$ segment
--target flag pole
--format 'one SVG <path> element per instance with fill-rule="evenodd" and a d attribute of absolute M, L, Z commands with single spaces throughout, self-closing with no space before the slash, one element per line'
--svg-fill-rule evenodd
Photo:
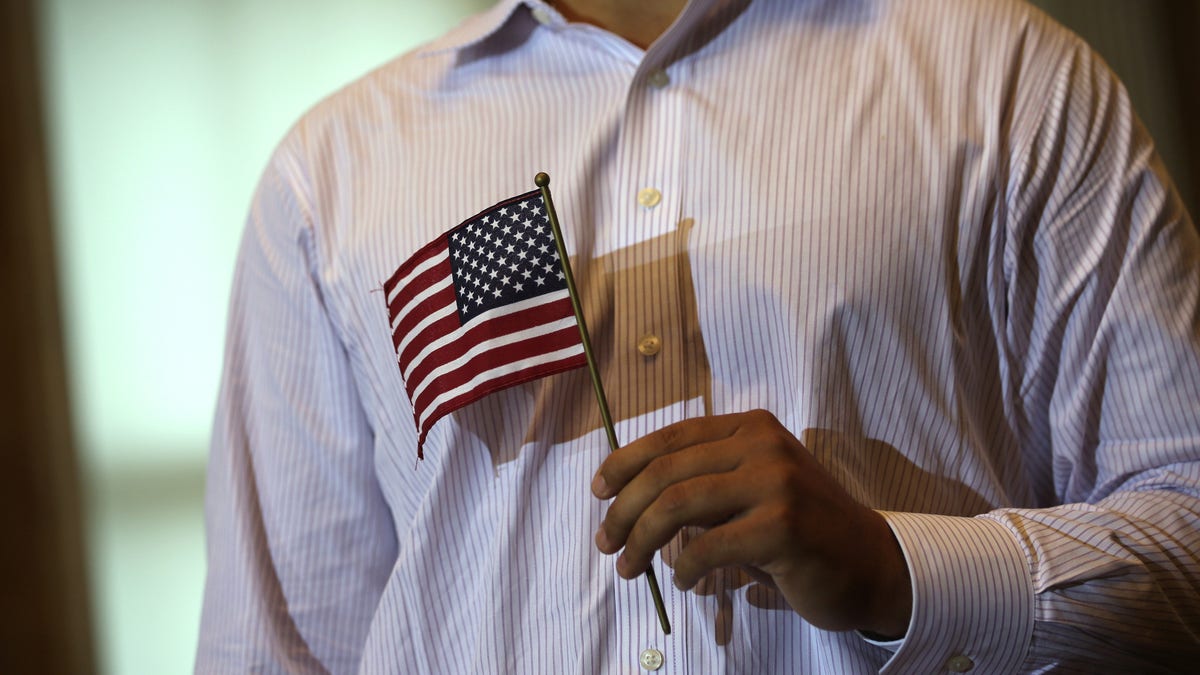
<path fill-rule="evenodd" d="M 563 270 L 570 299 L 577 321 L 586 358 L 587 365 L 597 400 L 610 449 L 614 451 L 620 447 L 615 432 L 607 400 L 593 352 L 589 334 L 574 280 L 556 212 L 554 208 L 549 188 L 550 178 L 546 172 L 539 172 L 533 180 L 541 192 Z M 661 591 L 653 567 L 646 568 L 645 574 L 661 626 L 664 634 L 671 634 L 671 627 L 663 601 Z"/>

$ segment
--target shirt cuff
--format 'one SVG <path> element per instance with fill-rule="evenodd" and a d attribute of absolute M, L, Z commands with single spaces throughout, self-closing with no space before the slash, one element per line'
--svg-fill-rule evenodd
<path fill-rule="evenodd" d="M 908 631 L 881 673 L 1009 673 L 1018 671 L 1029 649 L 1033 628 L 1034 592 L 1026 558 L 1017 541 L 1004 525 L 990 519 L 893 512 L 882 512 L 904 552 L 912 582 L 913 609 Z"/>

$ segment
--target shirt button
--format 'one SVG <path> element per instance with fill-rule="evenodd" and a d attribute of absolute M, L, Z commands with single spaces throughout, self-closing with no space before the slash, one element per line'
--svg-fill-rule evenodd
<path fill-rule="evenodd" d="M 659 69 L 650 74 L 647 82 L 653 87 L 657 89 L 662 89 L 670 84 L 670 77 L 665 70 Z"/>
<path fill-rule="evenodd" d="M 661 351 L 662 343 L 660 338 L 653 334 L 647 334 L 638 340 L 637 347 L 638 352 L 644 356 L 650 357 L 655 355 Z"/>
<path fill-rule="evenodd" d="M 549 25 L 552 19 L 548 11 L 541 7 L 533 8 L 532 14 L 533 18 L 539 23 L 543 25 Z"/>
<path fill-rule="evenodd" d="M 653 208 L 661 202 L 662 194 L 658 189 L 648 187 L 640 190 L 637 195 L 638 204 L 647 208 Z"/>
<path fill-rule="evenodd" d="M 660 650 L 649 648 L 642 651 L 639 656 L 639 663 L 645 669 L 651 671 L 659 670 L 662 666 L 665 658 Z"/>
<path fill-rule="evenodd" d="M 948 659 L 946 663 L 946 667 L 948 671 L 956 673 L 963 673 L 971 671 L 975 665 L 972 659 L 964 655 L 955 655 Z"/>

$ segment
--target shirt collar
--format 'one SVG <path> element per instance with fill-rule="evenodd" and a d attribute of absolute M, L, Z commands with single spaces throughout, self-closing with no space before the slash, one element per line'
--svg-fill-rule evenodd
<path fill-rule="evenodd" d="M 503 29 L 517 11 L 529 6 L 546 6 L 538 0 L 502 0 L 486 11 L 470 16 L 455 28 L 418 50 L 417 55 L 421 57 L 433 56 L 462 51 L 479 44 Z"/>
<path fill-rule="evenodd" d="M 508 31 L 530 30 L 532 12 L 537 12 L 561 21 L 561 15 L 542 0 L 501 0 L 487 11 L 471 16 L 449 32 L 418 50 L 417 55 L 423 57 L 452 53 L 462 53 Z M 681 13 L 681 20 L 676 23 L 693 24 L 689 26 L 674 26 L 687 31 L 695 28 L 695 18 L 715 16 L 735 5 L 745 6 L 750 0 L 689 0 L 688 4 Z"/>

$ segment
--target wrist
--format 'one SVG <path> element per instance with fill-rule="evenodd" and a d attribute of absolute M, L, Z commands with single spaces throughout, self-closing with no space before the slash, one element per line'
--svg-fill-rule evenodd
<path fill-rule="evenodd" d="M 906 558 L 898 540 L 884 517 L 876 511 L 872 511 L 873 519 L 879 528 L 876 539 L 879 543 L 878 563 L 874 571 L 875 587 L 872 596 L 872 610 L 869 614 L 869 625 L 861 626 L 860 631 L 873 640 L 883 642 L 901 639 L 907 632 L 911 618 L 913 601 L 911 576 Z"/>

